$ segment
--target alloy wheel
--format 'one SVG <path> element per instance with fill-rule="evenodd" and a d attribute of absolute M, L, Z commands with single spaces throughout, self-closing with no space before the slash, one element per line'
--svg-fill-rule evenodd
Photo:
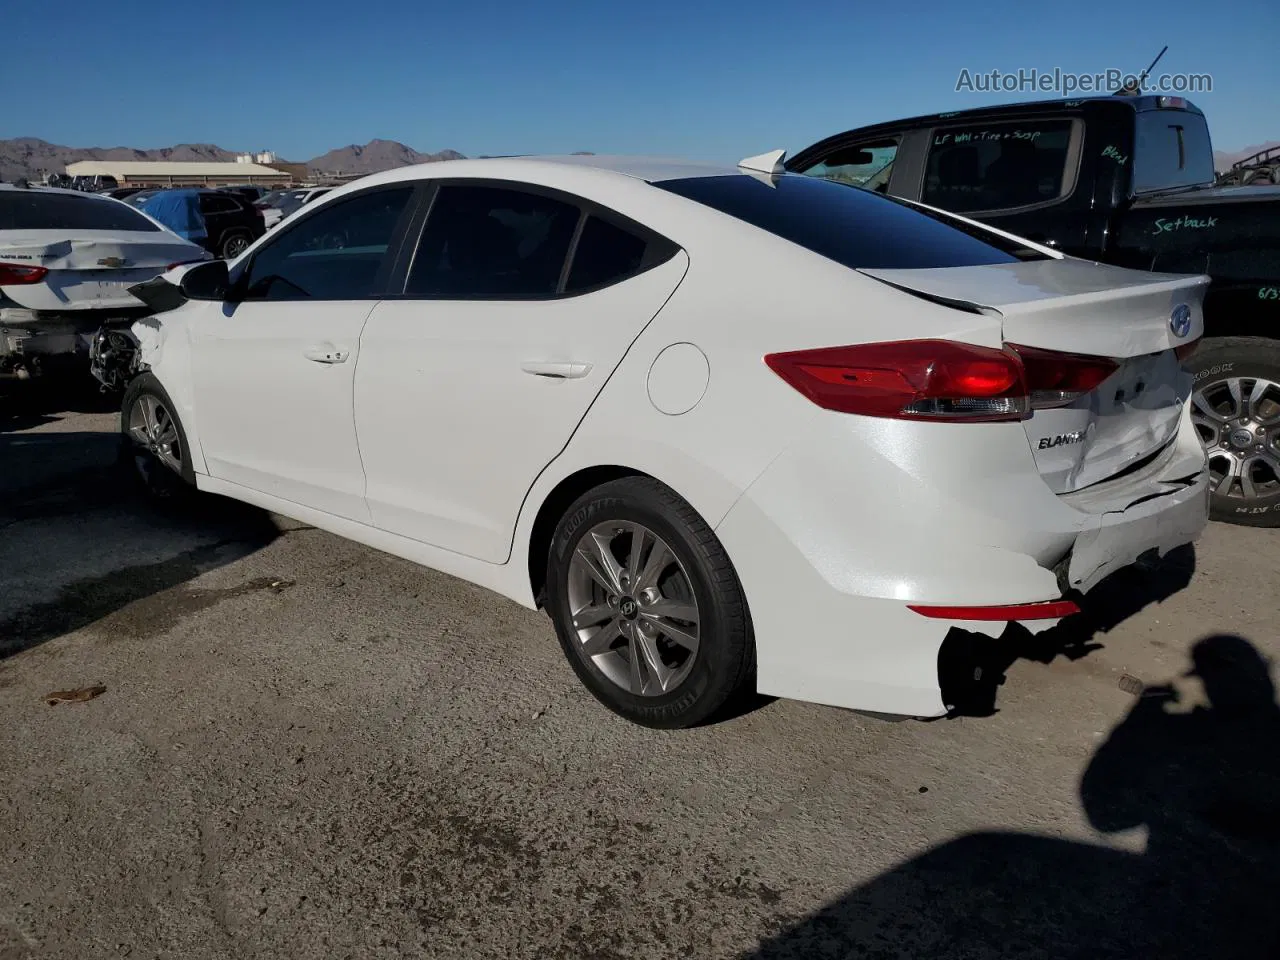
<path fill-rule="evenodd" d="M 136 401 L 130 411 L 128 432 L 138 454 L 148 453 L 180 477 L 182 473 L 182 458 L 181 441 L 176 422 L 163 403 L 153 395 L 144 392 Z"/>
<path fill-rule="evenodd" d="M 595 525 L 580 538 L 568 565 L 568 598 L 573 630 L 583 653 L 609 681 L 636 696 L 658 697 L 676 689 L 689 674 L 698 655 L 700 613 L 688 572 L 666 542 L 642 524 L 626 521 L 611 521 Z"/>
<path fill-rule="evenodd" d="M 1192 399 L 1192 421 L 1207 452 L 1213 492 L 1219 496 L 1250 500 L 1280 492 L 1280 385 L 1267 379 L 1251 377 L 1229 377 L 1206 384 L 1195 392 Z"/>
<path fill-rule="evenodd" d="M 227 240 L 224 246 L 225 259 L 229 260 L 234 259 L 244 252 L 249 247 L 249 240 L 242 236 L 237 235 Z"/>

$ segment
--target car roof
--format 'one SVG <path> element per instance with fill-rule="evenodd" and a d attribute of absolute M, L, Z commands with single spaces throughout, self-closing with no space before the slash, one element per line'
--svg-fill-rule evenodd
<path fill-rule="evenodd" d="M 528 155 L 440 161 L 403 167 L 377 176 L 382 182 L 417 179 L 427 172 L 432 178 L 456 176 L 461 177 L 477 176 L 518 179 L 532 168 L 553 168 L 592 171 L 654 183 L 671 180 L 741 174 L 742 170 L 729 165 L 666 157 L 615 155 Z"/>
<path fill-rule="evenodd" d="M 31 184 L 27 186 L 21 186 L 15 183 L 0 183 L 0 191 L 44 194 L 51 195 L 64 195 L 111 200 L 115 198 L 105 197 L 101 194 L 77 190 L 51 187 L 39 184 Z"/>
<path fill-rule="evenodd" d="M 1203 116 L 1202 111 L 1193 103 L 1180 95 L 1154 95 L 1124 96 L 1113 94 L 1093 94 L 1078 97 L 1014 102 L 894 119 L 839 131 L 805 147 L 786 161 L 789 170 L 798 159 L 810 157 L 812 150 L 825 149 L 852 136 L 875 135 L 880 132 L 897 132 L 903 129 L 1015 119 L 1026 113 L 1058 113 L 1068 116 L 1085 105 L 1128 108 L 1137 113 L 1166 109 L 1179 110 Z M 1179 102 L 1174 107 L 1170 101 Z"/>

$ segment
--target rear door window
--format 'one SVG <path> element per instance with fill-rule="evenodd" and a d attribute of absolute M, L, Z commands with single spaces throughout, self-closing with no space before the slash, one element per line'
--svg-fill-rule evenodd
<path fill-rule="evenodd" d="M 1066 171 L 1074 123 L 1068 119 L 989 124 L 935 129 L 927 157 L 924 186 L 921 199 L 924 203 L 957 212 L 1008 210 L 1056 200 L 1067 194 L 1071 185 Z"/>
<path fill-rule="evenodd" d="M 1043 258 L 1041 254 L 976 227 L 966 227 L 872 191 L 803 175 L 781 175 L 771 184 L 741 173 L 719 176 L 659 181 L 653 185 L 703 204 L 797 244 L 848 267 L 869 269 L 928 268 L 995 264 Z"/>
<path fill-rule="evenodd" d="M 201 212 L 208 215 L 235 213 L 240 211 L 241 207 L 238 201 L 229 196 L 212 194 L 200 194 L 200 201 Z"/>
<path fill-rule="evenodd" d="M 438 189 L 409 272 L 405 292 L 406 296 L 448 299 L 513 299 L 555 296 L 581 211 L 576 205 L 546 196 L 504 187 L 445 184 Z"/>
<path fill-rule="evenodd" d="M 646 240 L 597 216 L 589 216 L 583 225 L 565 287 L 565 293 L 575 293 L 617 282 L 639 271 L 644 261 L 648 245 Z"/>
<path fill-rule="evenodd" d="M 0 230 L 60 230 L 71 231 L 86 230 L 156 232 L 161 229 L 146 217 L 117 200 L 91 196 L 16 189 L 0 191 Z"/>

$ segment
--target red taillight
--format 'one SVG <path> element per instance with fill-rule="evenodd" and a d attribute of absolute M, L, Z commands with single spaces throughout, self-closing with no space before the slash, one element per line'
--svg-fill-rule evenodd
<path fill-rule="evenodd" d="M 952 620 L 1007 621 L 1054 619 L 1070 616 L 1080 612 L 1078 605 L 1072 600 L 1059 600 L 1024 604 L 988 606 L 946 606 L 908 605 L 908 609 L 925 617 Z"/>
<path fill-rule="evenodd" d="M 1116 361 L 1107 358 L 1048 351 L 1008 343 L 1008 347 L 1018 355 L 1025 369 L 1032 409 L 1044 409 L 1066 405 L 1093 390 L 1115 372 L 1119 365 Z"/>
<path fill-rule="evenodd" d="M 765 362 L 780 377 L 819 406 L 833 411 L 912 420 L 959 420 L 967 422 L 1022 420 L 1028 413 L 1028 395 L 1023 368 L 1017 356 L 1007 351 L 944 340 L 918 340 L 867 344 L 766 355 Z"/>
<path fill-rule="evenodd" d="M 0 285 L 27 285 L 41 282 L 49 272 L 46 268 L 8 263 L 0 263 Z"/>

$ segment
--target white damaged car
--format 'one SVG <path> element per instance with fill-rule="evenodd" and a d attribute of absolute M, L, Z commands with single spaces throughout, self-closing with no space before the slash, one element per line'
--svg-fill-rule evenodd
<path fill-rule="evenodd" d="M 122 440 L 148 489 L 162 496 L 197 489 L 240 499 L 481 585 L 550 616 L 568 661 L 592 694 L 620 715 L 655 728 L 699 724 L 744 690 L 891 714 L 937 717 L 949 710 L 939 687 L 939 650 L 952 631 L 997 635 L 1012 621 L 1042 630 L 1077 611 L 1077 600 L 1113 570 L 1195 540 L 1207 521 L 1208 469 L 1187 408 L 1192 385 L 1180 362 L 1200 337 L 1206 277 L 1152 274 L 1083 262 L 954 216 L 820 179 L 780 173 L 774 156 L 729 168 L 670 161 L 590 156 L 449 161 L 376 174 L 331 192 L 261 239 L 237 260 L 178 269 L 134 290 L 159 312 L 138 324 L 125 364 Z"/>
<path fill-rule="evenodd" d="M 105 323 L 136 318 L 150 311 L 127 291 L 129 287 L 160 274 L 176 264 L 209 259 L 204 249 L 181 238 L 142 213 L 117 200 L 83 192 L 0 184 L 0 371 L 29 376 L 54 359 L 85 360 L 92 335 Z"/>

